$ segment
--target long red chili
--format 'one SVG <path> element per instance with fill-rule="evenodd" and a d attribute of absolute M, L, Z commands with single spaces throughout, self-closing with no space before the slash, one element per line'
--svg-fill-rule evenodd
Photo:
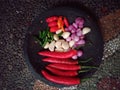
<path fill-rule="evenodd" d="M 43 61 L 51 63 L 55 63 L 68 64 L 78 64 L 78 60 L 74 60 L 66 58 L 65 59 L 63 58 L 64 59 L 55 58 L 47 57 L 49 58 L 44 58 Z"/>
<path fill-rule="evenodd" d="M 53 68 L 49 66 L 46 66 L 46 69 L 52 72 L 53 74 L 61 76 L 77 76 L 78 75 L 78 71 L 76 70 L 66 70 L 66 71 Z"/>
<path fill-rule="evenodd" d="M 81 69 L 80 65 L 73 65 L 67 64 L 69 65 L 63 64 L 56 64 L 52 63 L 54 64 L 49 64 L 48 66 L 58 69 L 63 70 L 80 70 Z"/>
<path fill-rule="evenodd" d="M 80 71 L 76 70 L 61 70 L 48 66 L 46 66 L 46 69 L 53 73 L 53 74 L 61 76 L 76 76 L 80 73 L 88 72 L 90 70 L 78 70 Z"/>
<path fill-rule="evenodd" d="M 71 50 L 67 52 L 58 52 L 44 51 L 38 52 L 39 55 L 47 56 L 47 57 L 60 58 L 70 58 L 75 55 L 77 55 L 77 51 L 75 50 Z"/>
<path fill-rule="evenodd" d="M 41 72 L 45 78 L 49 80 L 50 81 L 54 82 L 55 83 L 66 85 L 75 85 L 80 84 L 80 78 L 76 77 L 68 77 L 58 76 L 60 77 L 52 75 L 48 73 L 44 70 L 41 71 Z"/>
<path fill-rule="evenodd" d="M 77 64 L 66 64 L 68 65 L 64 64 L 56 63 L 52 63 L 47 66 L 49 66 L 57 69 L 64 70 L 75 70 L 88 69 L 94 68 L 97 69 L 97 67 L 93 66 L 81 66 Z"/>

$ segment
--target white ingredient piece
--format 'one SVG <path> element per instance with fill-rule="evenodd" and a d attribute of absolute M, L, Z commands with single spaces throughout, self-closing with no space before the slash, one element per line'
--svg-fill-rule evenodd
<path fill-rule="evenodd" d="M 62 42 L 62 48 L 65 49 L 69 49 L 69 45 L 68 42 Z"/>
<path fill-rule="evenodd" d="M 62 37 L 65 39 L 69 37 L 70 36 L 70 32 L 63 32 Z"/>
<path fill-rule="evenodd" d="M 56 48 L 55 51 L 58 52 L 63 52 L 65 50 L 62 48 Z"/>
<path fill-rule="evenodd" d="M 53 38 L 55 39 L 53 40 L 57 40 L 55 41 L 59 40 L 59 38 L 57 34 L 54 34 Z"/>
<path fill-rule="evenodd" d="M 60 48 L 62 47 L 62 42 L 58 40 L 57 42 L 56 40 L 55 47 L 59 49 Z"/>
<path fill-rule="evenodd" d="M 55 41 L 52 41 L 49 45 L 49 49 L 50 51 L 54 51 L 55 45 Z"/>
<path fill-rule="evenodd" d="M 58 30 L 57 29 L 56 34 L 58 34 L 62 32 L 61 28 L 60 30 Z"/>
<path fill-rule="evenodd" d="M 76 43 L 74 42 L 76 41 L 72 40 L 70 41 L 69 42 L 69 46 L 72 47 L 74 47 L 72 46 Z"/>
<path fill-rule="evenodd" d="M 83 36 L 84 35 L 90 32 L 92 30 L 88 27 L 84 27 L 82 31 Z"/>
<path fill-rule="evenodd" d="M 44 47 L 44 49 L 47 49 L 49 47 L 49 43 L 48 41 Z"/>

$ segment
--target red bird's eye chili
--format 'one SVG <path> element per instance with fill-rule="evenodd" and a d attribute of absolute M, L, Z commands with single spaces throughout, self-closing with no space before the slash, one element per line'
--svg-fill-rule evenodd
<path fill-rule="evenodd" d="M 64 20 L 63 20 L 66 27 L 70 26 L 69 25 L 68 21 L 66 17 L 64 17 Z"/>
<path fill-rule="evenodd" d="M 56 16 L 51 16 L 53 17 L 48 17 L 46 20 L 47 24 L 48 23 L 58 20 L 58 17 Z"/>
<path fill-rule="evenodd" d="M 58 52 L 44 51 L 38 52 L 39 55 L 50 57 L 57 58 L 70 58 L 75 55 L 77 55 L 77 51 L 75 50 L 71 50 L 67 52 Z"/>
<path fill-rule="evenodd" d="M 46 66 L 46 69 L 53 73 L 53 74 L 61 76 L 76 76 L 80 73 L 83 73 L 88 71 L 90 70 L 79 70 L 81 71 L 75 70 L 61 70 L 53 68 L 49 66 Z"/>
<path fill-rule="evenodd" d="M 62 29 L 60 30 L 65 31 L 64 28 L 64 23 L 62 19 L 62 16 L 59 16 L 57 23 L 59 29 Z"/>
<path fill-rule="evenodd" d="M 55 27 L 50 27 L 50 32 L 57 32 L 55 31 L 59 30 L 58 26 L 53 26 Z"/>
<path fill-rule="evenodd" d="M 47 57 L 49 58 L 44 58 L 43 61 L 51 63 L 55 63 L 68 64 L 78 64 L 78 60 L 74 60 L 66 58 L 65 59 L 53 58 Z"/>
<path fill-rule="evenodd" d="M 50 27 L 53 27 L 57 26 L 57 22 L 53 21 L 55 22 L 51 22 L 47 25 Z"/>
<path fill-rule="evenodd" d="M 54 82 L 55 83 L 66 85 L 75 85 L 80 84 L 80 78 L 76 77 L 70 77 L 58 76 L 60 77 L 52 75 L 48 73 L 44 70 L 41 71 L 41 72 L 45 78 L 49 80 L 50 81 Z"/>

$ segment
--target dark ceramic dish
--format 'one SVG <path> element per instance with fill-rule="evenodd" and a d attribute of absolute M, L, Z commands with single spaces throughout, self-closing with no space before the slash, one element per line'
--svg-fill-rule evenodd
<path fill-rule="evenodd" d="M 85 36 L 86 41 L 90 42 L 90 45 L 86 45 L 86 46 L 82 48 L 84 52 L 84 55 L 80 58 L 85 59 L 92 57 L 94 59 L 88 63 L 87 63 L 83 65 L 98 66 L 99 69 L 99 66 L 102 60 L 103 52 L 103 41 L 101 33 L 98 25 L 96 21 L 86 12 L 76 8 L 64 7 L 59 7 L 54 9 L 48 10 L 41 14 L 34 20 L 32 24 L 28 29 L 28 31 L 26 35 L 25 41 L 25 45 L 24 49 L 25 59 L 30 69 L 30 70 L 36 78 L 46 83 L 46 84 L 58 87 L 63 87 L 66 85 L 57 84 L 49 81 L 42 76 L 41 71 L 41 70 L 46 68 L 44 67 L 49 63 L 44 62 L 40 59 L 44 58 L 40 56 L 37 53 L 42 50 L 44 49 L 40 47 L 38 43 L 35 43 L 33 36 L 39 33 L 37 32 L 40 30 L 45 30 L 47 26 L 46 22 L 45 21 L 46 18 L 51 16 L 56 15 L 61 16 L 59 15 L 66 16 L 71 24 L 72 23 L 73 23 L 76 18 L 79 17 L 83 17 L 85 20 L 85 26 L 87 26 L 91 28 L 91 32 Z M 90 77 L 94 74 L 97 69 L 92 69 L 92 70 L 86 73 L 80 74 L 79 75 L 80 78 Z"/>

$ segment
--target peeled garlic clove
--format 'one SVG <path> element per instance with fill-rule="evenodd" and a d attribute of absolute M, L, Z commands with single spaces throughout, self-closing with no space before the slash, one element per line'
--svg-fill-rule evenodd
<path fill-rule="evenodd" d="M 54 51 L 55 45 L 55 41 L 52 41 L 49 45 L 49 49 L 50 51 Z"/>
<path fill-rule="evenodd" d="M 82 30 L 82 34 L 84 35 L 90 32 L 92 30 L 88 27 L 84 27 Z"/>
<path fill-rule="evenodd" d="M 47 49 L 49 47 L 49 43 L 48 41 L 44 47 L 44 49 Z"/>
<path fill-rule="evenodd" d="M 56 34 L 58 34 L 62 32 L 61 28 L 60 30 L 58 30 L 57 29 Z"/>
<path fill-rule="evenodd" d="M 62 42 L 58 41 L 55 43 L 55 47 L 57 48 L 61 48 L 62 46 Z"/>
<path fill-rule="evenodd" d="M 62 37 L 65 39 L 69 37 L 70 36 L 70 32 L 63 32 Z"/>
<path fill-rule="evenodd" d="M 72 47 L 73 47 L 73 46 L 75 43 L 74 39 L 73 41 L 72 39 L 69 43 L 69 46 Z"/>
<path fill-rule="evenodd" d="M 63 52 L 65 50 L 62 48 L 56 48 L 55 51 L 58 52 Z"/>
<path fill-rule="evenodd" d="M 65 41 L 66 40 L 62 39 L 57 40 L 62 43 L 65 42 Z"/>
<path fill-rule="evenodd" d="M 69 49 L 64 49 L 64 53 L 65 52 L 69 51 Z"/>
<path fill-rule="evenodd" d="M 69 49 L 69 45 L 68 42 L 63 42 L 62 44 L 62 48 L 65 49 Z"/>
<path fill-rule="evenodd" d="M 53 40 L 59 40 L 59 38 L 57 34 L 54 34 L 53 38 L 55 39 Z"/>

